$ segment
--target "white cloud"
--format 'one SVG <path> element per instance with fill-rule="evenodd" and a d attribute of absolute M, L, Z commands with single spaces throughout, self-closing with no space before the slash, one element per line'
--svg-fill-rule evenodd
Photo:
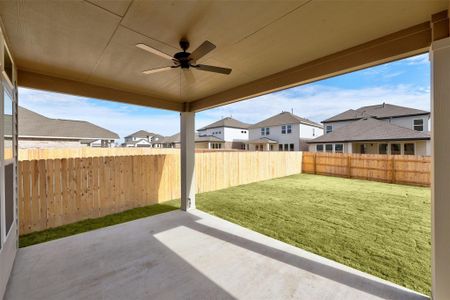
<path fill-rule="evenodd" d="M 415 56 L 408 58 L 404 60 L 408 65 L 412 65 L 427 64 L 429 63 L 429 54 L 427 53 L 424 54 Z"/>
<path fill-rule="evenodd" d="M 295 114 L 319 122 L 329 117 L 348 109 L 385 102 L 419 109 L 430 110 L 430 93 L 429 88 L 407 85 L 383 86 L 365 88 L 342 88 L 326 86 L 318 84 L 310 84 L 232 104 L 198 113 L 196 120 L 196 127 L 199 128 L 227 116 L 232 116 L 239 120 L 250 123 L 254 123 L 284 111 L 289 111 L 293 110 Z M 136 106 L 90 99 L 80 97 L 57 94 L 25 89 L 20 89 L 19 94 L 20 105 L 49 117 L 58 118 L 86 120 L 116 132 L 122 137 L 141 129 L 152 131 L 165 135 L 170 135 L 179 132 L 179 117 L 177 113 Z"/>
<path fill-rule="evenodd" d="M 85 120 L 118 133 L 121 138 L 131 133 L 141 129 L 152 131 L 165 135 L 170 135 L 179 131 L 179 115 L 175 112 L 171 112 L 136 106 L 90 99 L 86 98 L 27 89 L 19 89 L 19 105 L 51 118 L 70 119 Z"/>
<path fill-rule="evenodd" d="M 282 111 L 291 111 L 292 108 L 295 114 L 319 122 L 338 113 L 342 112 L 348 109 L 354 109 L 363 106 L 376 104 L 384 102 L 426 110 L 430 110 L 430 93 L 428 89 L 407 85 L 385 86 L 356 89 L 348 89 L 325 86 L 317 84 L 303 87 L 299 87 L 286 91 L 262 96 L 249 100 L 213 109 L 199 114 L 199 118 L 203 123 L 216 120 L 224 116 L 231 116 L 245 122 L 254 123 L 278 113 Z"/>

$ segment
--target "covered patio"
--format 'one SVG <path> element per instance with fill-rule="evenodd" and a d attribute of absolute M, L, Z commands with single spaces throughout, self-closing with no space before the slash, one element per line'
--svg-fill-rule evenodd
<path fill-rule="evenodd" d="M 276 240 L 197 210 L 191 210 L 187 213 L 175 211 L 29 247 L 19 250 L 5 297 L 6 300 L 18 299 L 42 300 L 59 299 L 349 299 L 427 299 L 427 297 L 375 277 Z"/>
<path fill-rule="evenodd" d="M 366 275 L 196 211 L 195 206 L 195 116 L 196 112 L 419 54 L 429 52 L 431 61 L 433 170 L 432 201 L 433 252 L 432 289 L 433 299 L 447 299 L 450 295 L 450 206 L 448 178 L 450 163 L 448 134 L 450 109 L 450 50 L 449 1 L 306 1 L 240 1 L 175 1 L 89 0 L 52 1 L 13 0 L 0 2 L 2 94 L 0 122 L 4 122 L 7 103 L 12 105 L 13 138 L 11 158 L 3 155 L 6 150 L 4 132 L 0 129 L 1 183 L 9 187 L 7 194 L 2 187 L 0 198 L 0 296 L 4 294 L 9 279 L 7 299 L 42 298 L 144 298 L 148 295 L 173 298 L 208 298 L 208 294 L 218 298 L 273 298 L 281 293 L 287 298 L 346 299 L 370 298 L 419 299 L 423 297 Z M 17 112 L 18 86 L 170 110 L 180 112 L 181 176 L 181 211 L 18 250 L 17 155 Z M 191 46 L 190 52 L 180 52 L 188 39 Z M 190 61 L 174 60 L 175 54 Z"/>

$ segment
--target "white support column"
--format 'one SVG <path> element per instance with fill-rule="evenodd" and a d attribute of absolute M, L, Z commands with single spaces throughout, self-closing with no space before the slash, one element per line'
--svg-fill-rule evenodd
<path fill-rule="evenodd" d="M 432 297 L 434 300 L 449 299 L 450 295 L 450 183 L 450 155 L 448 149 L 450 149 L 450 134 L 449 136 L 450 125 L 450 38 L 445 38 L 432 43 L 430 54 L 431 66 L 432 130 L 432 246 Z"/>
<path fill-rule="evenodd" d="M 195 191 L 196 187 L 195 180 L 195 112 L 180 112 L 181 130 L 180 136 L 181 146 L 181 209 L 185 211 L 195 208 Z"/>

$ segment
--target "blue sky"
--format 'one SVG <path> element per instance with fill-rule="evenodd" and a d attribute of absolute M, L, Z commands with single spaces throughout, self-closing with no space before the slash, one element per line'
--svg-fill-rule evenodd
<path fill-rule="evenodd" d="M 262 96 L 198 113 L 196 117 L 196 127 L 199 128 L 226 116 L 231 116 L 244 122 L 253 123 L 281 112 L 293 110 L 295 114 L 318 122 L 347 109 L 384 102 L 427 110 L 430 110 L 430 78 L 428 54 L 424 54 L 392 63 L 371 68 L 306 85 Z M 53 118 L 76 119 L 89 121 L 118 133 L 121 138 L 135 131 L 142 129 L 166 135 L 170 135 L 179 132 L 179 113 L 92 99 L 45 92 L 27 89 L 19 89 L 19 104 L 24 107 Z"/>

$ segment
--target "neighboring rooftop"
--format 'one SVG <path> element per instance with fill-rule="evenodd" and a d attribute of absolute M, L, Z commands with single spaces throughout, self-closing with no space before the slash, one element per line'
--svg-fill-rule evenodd
<path fill-rule="evenodd" d="M 225 141 L 217 137 L 210 135 L 202 136 L 196 135 L 195 138 L 195 142 L 223 142 Z M 160 141 L 158 141 L 158 143 L 165 144 L 180 143 L 180 133 L 178 133 L 171 136 L 165 137 Z"/>
<path fill-rule="evenodd" d="M 395 117 L 409 116 L 422 115 L 430 114 L 430 112 L 413 108 L 406 107 L 394 105 L 386 103 L 382 103 L 377 105 L 365 106 L 359 108 L 355 110 L 351 109 L 327 119 L 321 123 L 340 121 L 361 119 L 365 117 L 371 117 L 381 119 Z"/>
<path fill-rule="evenodd" d="M 153 136 L 157 136 L 162 137 L 161 135 L 154 133 L 143 130 L 139 130 L 139 131 L 133 133 L 125 137 L 127 138 L 131 137 L 140 138 L 145 138 Z"/>
<path fill-rule="evenodd" d="M 370 141 L 407 140 L 427 140 L 431 138 L 429 132 L 422 132 L 402 127 L 383 121 L 378 120 L 374 118 L 367 117 L 351 123 L 348 125 L 338 128 L 331 132 L 309 141 L 308 143 L 320 143 L 343 142 Z"/>
<path fill-rule="evenodd" d="M 66 139 L 87 140 L 95 140 L 102 139 L 113 140 L 119 138 L 118 134 L 106 129 L 86 121 L 75 120 L 57 119 L 49 118 L 27 109 L 19 106 L 18 110 L 19 126 L 19 137 L 46 138 Z M 11 135 L 12 129 L 11 115 L 4 122 L 6 136 L 7 135 Z"/>
<path fill-rule="evenodd" d="M 281 112 L 281 113 L 266 119 L 262 121 L 250 126 L 249 128 L 257 128 L 275 126 L 287 124 L 301 124 L 308 125 L 320 128 L 324 127 L 320 124 L 305 118 L 300 117 L 289 112 Z"/>
<path fill-rule="evenodd" d="M 224 127 L 235 128 L 244 129 L 248 129 L 250 125 L 251 124 L 248 124 L 232 118 L 233 117 L 227 117 L 220 120 L 198 129 L 198 131 L 202 131 L 207 129 Z"/>

